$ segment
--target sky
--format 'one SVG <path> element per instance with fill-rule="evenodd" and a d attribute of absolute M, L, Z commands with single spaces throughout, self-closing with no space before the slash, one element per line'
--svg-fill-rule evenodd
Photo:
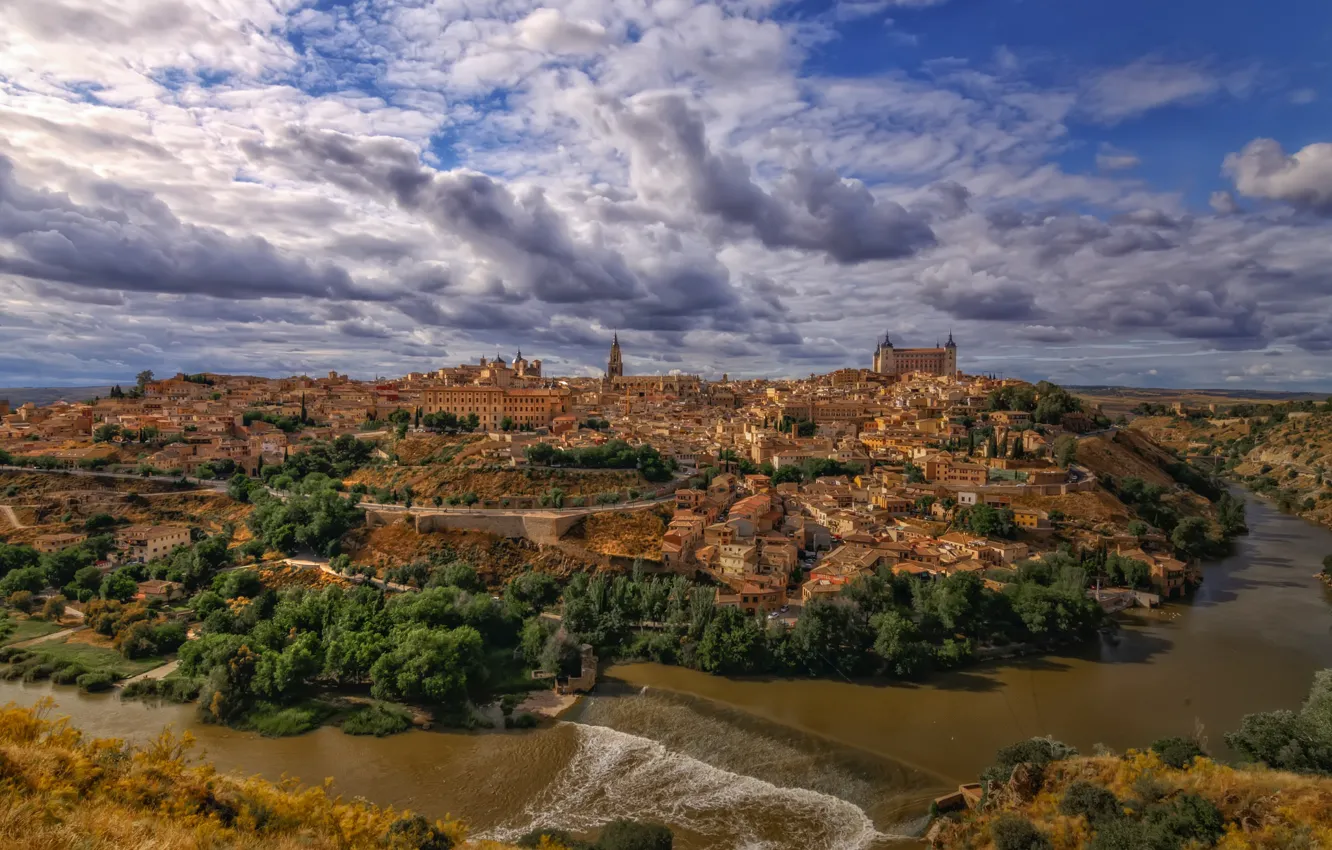
<path fill-rule="evenodd" d="M 1068 383 L 1332 391 L 1332 4 L 1319 0 L 1217 3 L 1213 0 L 845 0 L 838 2 L 575 0 L 547 5 L 504 0 L 7 0 L 0 4 L 0 386 L 124 383 L 140 370 L 283 375 L 337 370 L 356 377 L 397 376 L 497 355 L 544 359 L 547 374 L 597 375 L 618 331 L 628 372 L 785 377 L 865 366 L 885 333 L 899 346 L 929 346 L 953 333 L 962 370 Z"/>

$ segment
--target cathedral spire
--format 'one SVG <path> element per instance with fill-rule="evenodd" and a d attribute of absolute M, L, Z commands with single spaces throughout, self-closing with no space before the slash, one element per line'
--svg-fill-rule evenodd
<path fill-rule="evenodd" d="M 622 355 L 618 338 L 618 331 L 613 334 L 613 342 L 610 351 L 607 367 L 606 374 L 608 378 L 623 377 L 623 370 Z"/>

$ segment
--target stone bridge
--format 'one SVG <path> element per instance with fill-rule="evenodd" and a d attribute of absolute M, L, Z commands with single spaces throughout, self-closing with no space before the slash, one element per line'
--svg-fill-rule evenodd
<path fill-rule="evenodd" d="M 447 530 L 473 530 L 513 539 L 526 539 L 538 544 L 550 545 L 555 543 L 585 518 L 596 513 L 652 510 L 664 502 L 674 500 L 673 496 L 646 502 L 572 509 L 522 510 L 448 508 L 412 508 L 363 502 L 360 506 L 365 509 L 367 526 L 371 528 L 405 520 L 413 524 L 417 532 L 422 534 Z"/>

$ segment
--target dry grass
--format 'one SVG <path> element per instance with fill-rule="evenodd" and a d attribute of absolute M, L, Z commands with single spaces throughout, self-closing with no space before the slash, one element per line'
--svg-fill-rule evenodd
<path fill-rule="evenodd" d="M 634 558 L 641 557 L 660 561 L 662 540 L 666 529 L 666 518 L 654 509 L 633 512 L 606 512 L 589 515 L 568 535 L 568 539 L 575 541 L 600 554 Z"/>
<path fill-rule="evenodd" d="M 210 764 L 194 762 L 189 755 L 191 739 L 164 732 L 150 745 L 136 749 L 113 739 L 88 739 L 62 721 L 49 720 L 50 702 L 36 708 L 0 707 L 0 847 L 22 847 L 28 850 L 123 850 L 128 847 L 143 850 L 260 850 L 400 850 L 421 845 L 394 831 L 394 823 L 404 823 L 407 813 L 331 796 L 326 787 L 302 788 L 293 781 L 276 785 L 257 778 L 239 779 L 219 774 Z M 469 848 L 499 850 L 500 844 L 466 842 L 466 828 L 456 821 L 436 822 L 429 826 Z"/>
<path fill-rule="evenodd" d="M 965 814 L 960 821 L 947 827 L 936 847 L 969 847 L 981 850 L 991 847 L 989 827 L 1002 813 L 1017 813 L 1033 821 L 1050 838 L 1056 850 L 1072 850 L 1086 846 L 1092 834 L 1084 818 L 1060 814 L 1059 804 L 1068 786 L 1080 779 L 1111 790 L 1123 802 L 1136 798 L 1134 787 L 1139 778 L 1149 774 L 1170 795 L 1187 792 L 1198 794 L 1215 804 L 1227 822 L 1227 832 L 1216 846 L 1224 850 L 1332 847 L 1332 780 L 1255 768 L 1233 768 L 1201 757 L 1188 769 L 1176 769 L 1163 764 L 1154 753 L 1130 751 L 1125 757 L 1074 758 L 1048 766 L 1040 793 L 1026 803 L 1013 802 Z"/>
<path fill-rule="evenodd" d="M 326 573 L 322 570 L 290 566 L 264 567 L 259 569 L 259 578 L 265 588 L 280 590 L 293 587 L 301 587 L 309 589 L 320 589 L 327 586 L 351 587 L 353 583 L 348 579 Z"/>
<path fill-rule="evenodd" d="M 1332 475 L 1332 414 L 1316 413 L 1308 416 L 1294 416 L 1270 428 L 1254 431 L 1256 444 L 1233 470 L 1236 476 L 1264 476 L 1273 479 L 1282 492 L 1290 497 L 1298 516 L 1332 528 Z M 1251 435 L 1250 423 L 1244 420 L 1223 420 L 1219 422 L 1169 417 L 1144 417 L 1134 421 L 1131 428 L 1179 451 L 1193 453 L 1227 453 L 1235 441 Z"/>
<path fill-rule="evenodd" d="M 511 540 L 479 531 L 449 530 L 420 534 L 410 524 L 398 522 L 386 526 L 354 529 L 343 541 L 344 549 L 355 562 L 382 569 L 448 551 L 453 557 L 470 563 L 488 587 L 501 588 L 513 575 L 533 569 L 565 578 L 576 571 L 596 570 L 598 565 L 577 558 L 557 547 L 540 547 L 526 540 Z"/>
<path fill-rule="evenodd" d="M 358 470 L 345 480 L 348 486 L 359 483 L 374 489 L 400 490 L 410 485 L 418 503 L 422 503 L 437 495 L 443 497 L 473 493 L 484 499 L 512 496 L 540 496 L 555 488 L 563 490 L 567 500 L 576 497 L 590 497 L 602 493 L 635 489 L 644 490 L 650 487 L 635 470 L 574 472 L 563 470 L 484 469 L 461 464 L 455 459 L 454 463 L 390 467 L 371 467 Z"/>

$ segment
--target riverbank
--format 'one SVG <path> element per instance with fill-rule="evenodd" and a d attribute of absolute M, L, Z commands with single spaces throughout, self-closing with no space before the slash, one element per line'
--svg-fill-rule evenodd
<path fill-rule="evenodd" d="M 1310 565 L 1332 550 L 1332 534 L 1253 499 L 1249 509 L 1250 534 L 1236 540 L 1233 554 L 1205 567 L 1205 579 L 1192 601 L 1163 611 L 1128 611 L 1117 641 L 1103 640 L 1045 657 L 994 662 L 940 675 L 924 683 L 852 683 L 830 680 L 763 678 L 733 679 L 654 664 L 610 665 L 610 680 L 553 723 L 525 731 L 412 731 L 384 738 L 353 737 L 325 727 L 295 738 L 274 739 L 196 722 L 192 706 L 148 706 L 39 684 L 0 681 L 0 701 L 31 702 L 54 695 L 60 712 L 97 735 L 148 740 L 166 724 L 192 733 L 221 770 L 276 779 L 287 773 L 310 781 L 332 776 L 336 792 L 437 815 L 452 812 L 487 837 L 519 836 L 537 821 L 592 825 L 638 812 L 676 825 L 678 850 L 709 850 L 765 842 L 774 850 L 905 847 L 902 835 L 918 835 L 931 799 L 977 777 L 1003 745 L 1047 734 L 1090 753 L 1099 742 L 1120 751 L 1171 735 L 1191 735 L 1201 727 L 1218 758 L 1231 759 L 1220 733 L 1237 728 L 1246 713 L 1293 707 L 1305 698 L 1313 671 L 1332 666 L 1332 593 L 1313 577 Z"/>

